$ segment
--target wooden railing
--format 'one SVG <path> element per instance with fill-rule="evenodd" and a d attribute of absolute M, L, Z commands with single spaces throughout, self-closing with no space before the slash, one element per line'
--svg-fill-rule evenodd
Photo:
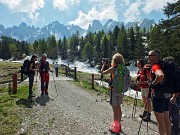
<path fill-rule="evenodd" d="M 65 73 L 66 77 L 71 77 L 71 73 L 75 73 L 73 75 L 74 80 L 77 80 L 77 67 L 71 68 L 67 66 L 65 68 Z"/>

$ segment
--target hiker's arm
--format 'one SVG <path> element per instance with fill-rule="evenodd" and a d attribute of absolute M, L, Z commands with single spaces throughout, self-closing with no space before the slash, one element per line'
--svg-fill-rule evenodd
<path fill-rule="evenodd" d="M 36 69 L 33 69 L 33 63 L 31 63 L 29 69 L 31 71 L 36 71 Z"/>
<path fill-rule="evenodd" d="M 113 73 L 114 69 L 115 68 L 111 67 L 108 69 L 104 71 L 103 72 L 103 68 L 102 66 L 101 72 L 102 74 L 106 74 Z"/>
<path fill-rule="evenodd" d="M 177 96 L 177 93 L 174 93 L 170 99 L 170 103 L 175 104 Z"/>
<path fill-rule="evenodd" d="M 163 70 L 156 70 L 155 74 L 156 76 L 155 80 L 153 82 L 154 85 L 156 85 L 162 81 L 164 77 L 164 75 L 162 71 Z"/>

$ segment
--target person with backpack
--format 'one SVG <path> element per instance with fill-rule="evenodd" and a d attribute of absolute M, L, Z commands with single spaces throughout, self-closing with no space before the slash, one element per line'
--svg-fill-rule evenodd
<path fill-rule="evenodd" d="M 56 77 L 58 77 L 59 67 L 59 65 L 57 61 L 54 65 L 55 70 L 56 74 Z"/>
<path fill-rule="evenodd" d="M 148 84 L 151 79 L 150 73 L 149 70 L 149 66 L 146 64 L 145 66 L 144 63 L 143 59 L 138 59 L 136 64 L 138 69 L 139 69 L 137 73 L 138 78 L 136 83 L 138 84 L 136 85 L 140 85 L 142 99 L 143 99 L 144 106 L 144 110 L 143 114 L 138 115 L 145 121 L 148 122 L 152 119 L 150 118 L 151 116 L 151 107 L 150 98 L 148 97 L 149 95 L 149 88 Z"/>
<path fill-rule="evenodd" d="M 171 135 L 178 135 L 180 133 L 180 129 L 179 125 L 180 121 L 180 117 L 179 110 L 180 108 L 177 107 L 180 105 L 180 96 L 178 92 L 174 92 L 173 94 L 172 92 L 172 95 L 170 99 L 170 109 L 169 109 L 171 124 Z M 170 62 L 175 62 L 174 58 L 170 56 L 163 58 L 163 61 Z M 176 67 L 178 72 L 180 71 L 180 67 L 176 64 Z M 180 92 L 180 89 L 179 90 Z"/>
<path fill-rule="evenodd" d="M 160 51 L 158 50 L 151 50 L 148 54 L 148 61 L 150 62 L 151 66 L 151 72 L 152 80 L 149 84 L 150 89 L 151 87 L 152 93 L 152 101 L 154 113 L 158 124 L 159 133 L 160 135 L 164 135 L 166 132 L 166 135 L 171 135 L 171 125 L 169 117 L 169 104 L 170 98 L 169 94 L 164 93 L 164 90 L 162 89 L 165 89 L 162 84 L 163 80 L 163 78 L 166 76 L 164 75 L 162 67 L 159 62 L 160 58 Z"/>
<path fill-rule="evenodd" d="M 43 97 L 44 93 L 47 95 L 48 95 L 48 91 L 49 77 L 49 72 L 50 70 L 49 63 L 50 62 L 46 61 L 47 55 L 45 54 L 43 54 L 38 66 L 41 79 L 41 94 Z"/>
<path fill-rule="evenodd" d="M 37 68 L 35 66 L 35 61 L 37 61 L 37 56 L 36 55 L 32 55 L 32 57 L 30 61 L 29 62 L 29 71 L 28 75 L 29 79 L 29 97 L 28 95 L 29 98 L 34 97 L 32 89 L 34 80 L 35 73 L 37 70 Z"/>
<path fill-rule="evenodd" d="M 112 60 L 111 67 L 106 70 L 104 70 L 104 69 L 106 65 L 106 61 L 103 61 L 102 59 L 102 64 L 103 64 L 101 69 L 101 73 L 104 74 L 111 74 L 111 79 L 112 81 L 110 85 L 111 90 L 110 97 L 110 105 L 112 106 L 113 112 L 114 121 L 109 130 L 114 133 L 120 133 L 121 129 L 121 121 L 122 115 L 121 106 L 123 99 L 123 93 L 122 95 L 123 87 L 123 79 L 121 76 L 121 81 L 120 79 L 117 85 L 114 78 L 113 80 L 113 77 L 117 79 L 115 76 L 116 72 L 120 72 L 123 73 L 125 70 L 125 63 L 124 59 L 122 55 L 118 53 L 116 53 L 112 58 Z M 118 85 L 118 89 L 116 86 Z M 120 90 L 121 92 L 117 91 Z M 119 86 L 120 83 L 121 86 Z M 119 70 L 120 67 L 120 71 Z"/>

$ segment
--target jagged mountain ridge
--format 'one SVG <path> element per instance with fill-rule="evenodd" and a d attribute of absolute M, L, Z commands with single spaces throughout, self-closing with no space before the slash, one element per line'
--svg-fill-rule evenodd
<path fill-rule="evenodd" d="M 148 31 L 150 27 L 155 24 L 155 21 L 152 19 L 146 19 L 148 18 L 141 20 L 132 22 L 128 22 L 125 26 L 123 22 L 118 22 L 111 19 L 109 19 L 103 26 L 99 20 L 94 20 L 92 21 L 92 25 L 90 24 L 87 30 L 83 29 L 80 27 L 76 25 L 70 25 L 66 26 L 62 24 L 61 24 L 57 21 L 55 21 L 42 28 L 37 27 L 33 26 L 27 26 L 27 24 L 23 22 L 18 26 L 14 26 L 7 28 L 6 28 L 2 25 L 0 25 L 0 36 L 6 36 L 11 37 L 18 40 L 25 41 L 32 43 L 35 39 L 45 38 L 46 40 L 49 36 L 54 35 L 55 35 L 56 39 L 63 38 L 64 36 L 69 37 L 78 32 L 80 36 L 84 36 L 87 32 L 96 32 L 100 30 L 105 30 L 103 31 L 107 32 L 114 29 L 115 26 L 121 27 L 119 26 L 124 25 L 126 29 L 127 28 L 133 27 L 137 25 L 137 27 L 138 25 L 141 29 L 146 28 Z"/>

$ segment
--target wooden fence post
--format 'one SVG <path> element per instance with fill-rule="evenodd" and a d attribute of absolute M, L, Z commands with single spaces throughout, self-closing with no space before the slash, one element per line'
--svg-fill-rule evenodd
<path fill-rule="evenodd" d="M 16 94 L 17 92 L 17 74 L 15 72 L 13 75 L 13 79 L 12 77 L 13 81 L 13 94 Z"/>
<path fill-rule="evenodd" d="M 78 79 L 77 78 L 77 67 L 74 67 L 74 80 Z"/>
<path fill-rule="evenodd" d="M 23 80 L 23 66 L 21 66 L 21 72 L 20 70 L 21 76 L 21 83 Z"/>
<path fill-rule="evenodd" d="M 92 89 L 94 89 L 94 74 L 92 74 Z"/>
<path fill-rule="evenodd" d="M 65 67 L 66 77 L 68 76 L 68 67 L 67 66 Z"/>

